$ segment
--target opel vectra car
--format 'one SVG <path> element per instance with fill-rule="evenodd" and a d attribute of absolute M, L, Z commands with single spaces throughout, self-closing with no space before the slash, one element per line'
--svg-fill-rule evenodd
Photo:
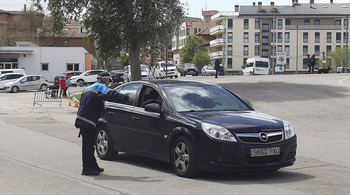
<path fill-rule="evenodd" d="M 121 152 L 139 155 L 165 161 L 171 163 L 176 174 L 183 177 L 195 177 L 201 170 L 218 171 L 264 170 L 269 171 L 275 171 L 282 167 L 293 165 L 296 159 L 297 138 L 291 125 L 286 121 L 256 111 L 232 92 L 217 85 L 201 82 L 178 80 L 151 80 L 130 82 L 113 89 L 122 94 L 128 94 L 134 98 L 134 102 L 120 103 L 105 102 L 106 107 L 99 121 L 96 139 L 96 149 L 98 156 L 102 159 L 113 159 Z"/>

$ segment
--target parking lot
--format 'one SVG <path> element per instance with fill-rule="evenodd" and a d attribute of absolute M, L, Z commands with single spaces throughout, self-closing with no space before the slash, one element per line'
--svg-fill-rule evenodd
<path fill-rule="evenodd" d="M 219 84 L 232 91 L 243 99 L 252 103 L 255 110 L 272 115 L 290 122 L 298 137 L 297 162 L 291 167 L 283 168 L 274 173 L 204 173 L 195 179 L 188 179 L 177 177 L 173 172 L 170 164 L 145 158 L 122 154 L 119 159 L 112 161 L 102 161 L 98 159 L 100 165 L 105 168 L 105 172 L 99 176 L 91 177 L 81 176 L 81 139 L 77 138 L 78 130 L 73 126 L 77 109 L 73 105 L 68 107 L 69 99 L 64 99 L 61 106 L 56 102 L 44 103 L 33 106 L 34 92 L 6 93 L 0 93 L 0 127 L 2 134 L 0 138 L 0 191 L 4 194 L 151 194 L 159 193 L 164 194 L 247 194 L 257 193 L 264 194 L 349 194 L 350 190 L 350 153 L 346 151 L 350 146 L 349 121 L 350 99 L 350 77 L 346 74 L 338 74 L 310 75 L 297 75 L 239 76 L 222 76 L 217 79 L 212 76 L 186 76 L 178 79 L 200 80 Z"/>

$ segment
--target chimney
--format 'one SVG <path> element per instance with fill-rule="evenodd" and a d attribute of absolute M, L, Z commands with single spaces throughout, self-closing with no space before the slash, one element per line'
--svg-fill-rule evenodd
<path fill-rule="evenodd" d="M 330 4 L 333 4 L 333 0 L 330 0 Z"/>
<path fill-rule="evenodd" d="M 239 12 L 239 5 L 235 5 L 235 12 Z"/>
<path fill-rule="evenodd" d="M 295 0 L 292 0 L 292 6 L 295 7 Z"/>
<path fill-rule="evenodd" d="M 262 10 L 262 2 L 258 2 L 258 11 L 261 12 Z"/>
<path fill-rule="evenodd" d="M 270 6 L 271 6 L 270 10 L 271 12 L 275 12 L 275 9 L 274 2 L 270 2 Z"/>
<path fill-rule="evenodd" d="M 253 2 L 253 6 L 257 5 L 255 4 L 257 3 Z"/>
<path fill-rule="evenodd" d="M 310 8 L 312 8 L 313 2 L 315 1 L 311 0 L 310 1 Z"/>

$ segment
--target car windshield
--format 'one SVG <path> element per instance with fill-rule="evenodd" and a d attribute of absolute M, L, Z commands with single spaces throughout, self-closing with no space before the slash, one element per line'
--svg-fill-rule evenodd
<path fill-rule="evenodd" d="M 239 99 L 234 95 L 228 91 L 218 86 L 208 85 L 173 85 L 169 86 L 164 86 L 163 89 L 178 112 L 189 112 L 212 111 L 230 111 L 249 110 L 249 108 Z"/>
<path fill-rule="evenodd" d="M 185 67 L 195 67 L 195 65 L 193 64 L 185 64 Z"/>
<path fill-rule="evenodd" d="M 148 67 L 145 65 L 141 65 L 140 68 L 141 66 L 141 71 L 146 72 L 148 71 Z"/>
<path fill-rule="evenodd" d="M 165 66 L 171 67 L 169 66 L 173 66 L 175 65 L 169 62 L 167 63 L 169 64 L 161 63 L 162 68 L 163 67 L 167 67 Z"/>
<path fill-rule="evenodd" d="M 207 69 L 210 70 L 214 70 L 214 67 L 212 66 L 207 66 Z"/>

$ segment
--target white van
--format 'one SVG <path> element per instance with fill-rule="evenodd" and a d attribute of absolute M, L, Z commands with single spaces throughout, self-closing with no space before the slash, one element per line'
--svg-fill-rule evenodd
<path fill-rule="evenodd" d="M 166 61 L 168 62 L 162 61 L 158 62 L 157 62 L 154 67 L 154 78 L 163 78 L 168 77 L 173 78 L 173 77 L 177 78 L 178 76 L 177 68 L 172 61 Z"/>
<path fill-rule="evenodd" d="M 153 75 L 152 75 L 150 70 L 148 66 L 144 64 L 140 64 L 141 74 L 141 79 L 144 80 L 148 80 L 153 79 Z M 130 82 L 131 80 L 131 65 L 128 65 L 124 67 L 124 73 L 123 78 L 124 82 Z"/>
<path fill-rule="evenodd" d="M 270 70 L 269 58 L 264 58 L 256 57 L 254 58 L 248 58 L 246 61 L 246 65 L 245 63 L 242 67 L 243 69 L 242 71 L 243 75 L 268 75 Z"/>
<path fill-rule="evenodd" d="M 0 75 L 8 73 L 19 73 L 25 75 L 26 74 L 24 70 L 22 69 L 0 69 Z"/>

